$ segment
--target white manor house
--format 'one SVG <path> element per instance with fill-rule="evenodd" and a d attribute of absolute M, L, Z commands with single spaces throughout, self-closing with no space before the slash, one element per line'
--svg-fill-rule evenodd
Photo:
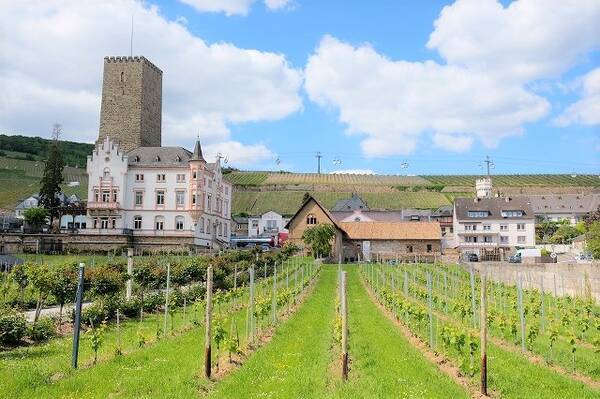
<path fill-rule="evenodd" d="M 80 232 L 99 245 L 123 245 L 150 248 L 196 247 L 221 248 L 229 246 L 230 238 L 232 186 L 223 180 L 219 156 L 214 163 L 206 162 L 198 139 L 193 152 L 181 147 L 162 146 L 162 71 L 144 57 L 105 57 L 99 132 L 95 148 L 87 160 L 88 192 L 86 228 Z"/>
<path fill-rule="evenodd" d="M 196 142 L 195 149 L 191 152 L 181 147 L 138 147 L 126 153 L 107 136 L 103 141 L 98 143 L 92 155 L 88 156 L 87 169 L 89 180 L 87 211 L 87 234 L 129 234 L 142 237 L 185 237 L 187 242 L 196 246 L 213 248 L 227 246 L 229 242 L 230 211 L 232 187 L 222 179 L 220 160 L 208 164 L 202 154 L 200 142 Z"/>

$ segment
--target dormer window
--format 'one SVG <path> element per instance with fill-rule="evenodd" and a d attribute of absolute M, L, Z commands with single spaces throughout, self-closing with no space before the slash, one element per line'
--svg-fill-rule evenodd
<path fill-rule="evenodd" d="M 487 211 L 468 211 L 468 217 L 475 218 L 484 218 L 489 216 L 489 212 Z"/>
<path fill-rule="evenodd" d="M 521 210 L 503 210 L 501 214 L 503 218 L 514 217 L 522 217 L 524 216 L 524 212 Z"/>
<path fill-rule="evenodd" d="M 181 162 L 181 158 L 178 154 L 175 158 L 175 162 Z"/>
<path fill-rule="evenodd" d="M 154 162 L 160 162 L 160 160 L 161 160 L 159 155 L 156 155 L 155 159 L 154 157 Z"/>
<path fill-rule="evenodd" d="M 140 160 L 140 159 L 139 155 L 135 155 L 137 156 L 134 156 L 133 161 L 134 162 L 138 163 Z"/>

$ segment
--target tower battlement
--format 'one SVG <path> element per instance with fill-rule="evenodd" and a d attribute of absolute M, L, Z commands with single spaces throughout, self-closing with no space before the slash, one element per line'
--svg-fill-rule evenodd
<path fill-rule="evenodd" d="M 143 56 L 104 56 L 105 63 L 133 62 L 143 62 L 158 73 L 162 75 L 162 70 Z"/>

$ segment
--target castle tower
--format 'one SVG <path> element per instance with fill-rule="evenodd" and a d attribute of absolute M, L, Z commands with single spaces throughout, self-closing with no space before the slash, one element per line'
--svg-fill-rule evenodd
<path fill-rule="evenodd" d="M 110 136 L 112 140 L 120 144 L 120 148 L 127 152 L 139 147 L 161 147 L 162 78 L 162 71 L 144 57 L 104 57 L 104 66 L 100 124 L 98 141 L 102 142 L 106 136 Z"/>
<path fill-rule="evenodd" d="M 492 196 L 492 181 L 490 177 L 485 177 L 480 179 L 476 179 L 476 197 L 479 198 L 491 198 Z"/>

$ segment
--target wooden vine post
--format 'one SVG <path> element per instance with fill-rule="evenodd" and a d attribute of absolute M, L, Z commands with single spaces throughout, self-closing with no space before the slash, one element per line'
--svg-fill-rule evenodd
<path fill-rule="evenodd" d="M 167 263 L 167 267 L 166 288 L 165 300 L 164 321 L 164 334 L 166 337 L 167 333 L 168 310 L 169 305 L 170 283 L 170 263 Z"/>
<path fill-rule="evenodd" d="M 212 266 L 207 267 L 206 290 L 206 299 L 205 342 L 204 364 L 205 372 L 205 376 L 210 379 L 211 376 L 211 348 L 212 334 L 211 330 L 212 326 L 212 304 L 213 270 Z"/>
<path fill-rule="evenodd" d="M 541 313 L 540 317 L 541 317 L 540 321 L 541 333 L 544 334 L 545 332 L 545 299 L 544 280 L 544 276 L 542 273 L 540 276 L 540 282 L 541 304 Z"/>
<path fill-rule="evenodd" d="M 476 322 L 477 318 L 476 311 L 475 288 L 475 281 L 474 270 L 472 265 L 470 265 L 470 280 L 471 294 L 472 314 L 472 318 L 473 328 L 476 328 Z"/>
<path fill-rule="evenodd" d="M 522 277 L 519 273 L 518 278 L 517 290 L 518 304 L 518 308 L 520 319 L 521 341 L 521 348 L 523 353 L 525 353 L 526 346 L 525 345 L 525 320 L 524 316 L 523 297 L 522 281 Z"/>
<path fill-rule="evenodd" d="M 275 325 L 277 321 L 277 263 L 275 263 L 274 268 L 273 280 L 272 301 L 272 321 L 273 325 Z"/>
<path fill-rule="evenodd" d="M 480 307 L 480 332 L 481 362 L 481 394 L 487 396 L 487 283 L 487 279 L 485 267 L 481 276 L 481 284 Z"/>
<path fill-rule="evenodd" d="M 348 376 L 348 319 L 347 298 L 346 271 L 341 272 L 341 287 L 342 297 L 340 298 L 342 325 L 341 350 L 342 352 L 342 377 L 345 382 Z"/>
<path fill-rule="evenodd" d="M 131 298 L 132 294 L 132 289 L 133 267 L 133 248 L 128 248 L 127 251 L 127 269 L 128 279 L 126 285 L 126 299 L 128 302 Z"/>
<path fill-rule="evenodd" d="M 434 335 L 433 324 L 432 299 L 432 277 L 431 273 L 427 273 L 426 276 L 427 285 L 428 307 L 428 313 L 429 335 L 429 346 L 433 349 L 433 339 Z"/>

